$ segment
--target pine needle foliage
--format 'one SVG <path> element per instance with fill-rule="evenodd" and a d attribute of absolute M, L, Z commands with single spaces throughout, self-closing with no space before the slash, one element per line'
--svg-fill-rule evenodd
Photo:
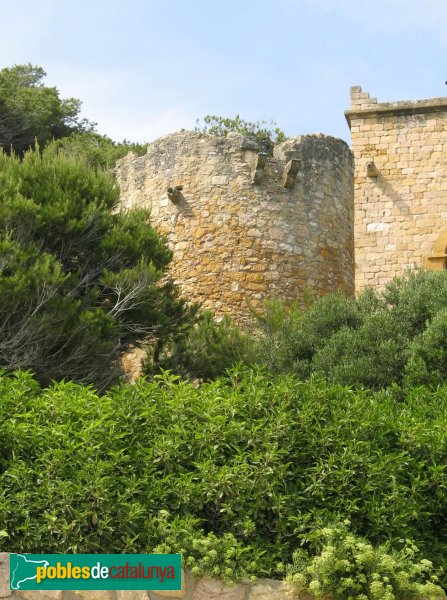
<path fill-rule="evenodd" d="M 120 375 L 120 355 L 128 349 L 143 343 L 149 337 L 156 341 L 174 331 L 190 313 L 171 282 L 161 283 L 161 279 L 172 256 L 165 242 L 150 225 L 148 211 L 133 211 L 129 214 L 117 211 L 119 192 L 114 180 L 104 173 L 97 173 L 81 162 L 55 155 L 30 151 L 22 158 L 0 152 L 0 366 L 12 370 L 19 368 L 32 369 L 43 383 L 66 378 L 77 382 L 92 383 L 102 390 Z"/>

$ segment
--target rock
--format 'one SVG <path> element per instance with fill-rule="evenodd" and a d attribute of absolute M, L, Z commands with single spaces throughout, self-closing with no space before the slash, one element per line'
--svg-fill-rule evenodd
<path fill-rule="evenodd" d="M 245 600 L 247 590 L 247 586 L 240 584 L 226 584 L 219 580 L 205 577 L 199 581 L 196 589 L 191 600 Z"/>

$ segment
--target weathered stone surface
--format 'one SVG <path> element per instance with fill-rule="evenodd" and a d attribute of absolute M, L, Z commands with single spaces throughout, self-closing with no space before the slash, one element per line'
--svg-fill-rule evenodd
<path fill-rule="evenodd" d="M 228 584 L 216 579 L 206 577 L 196 580 L 190 572 L 186 571 L 182 576 L 182 592 L 170 591 L 64 591 L 14 591 L 10 594 L 12 599 L 23 600 L 111 600 L 167 600 L 179 598 L 186 600 L 316 600 L 313 595 L 307 592 L 299 591 L 292 585 L 286 582 L 267 579 L 258 579 L 252 582 Z"/>
<path fill-rule="evenodd" d="M 145 156 L 140 157 L 130 154 L 118 162 L 115 171 L 121 190 L 121 201 L 124 208 L 145 206 L 151 208 L 153 226 L 167 236 L 174 255 L 170 269 L 173 277 L 189 300 L 199 302 L 217 316 L 230 315 L 243 325 L 248 319 L 247 299 L 256 310 L 261 310 L 267 297 L 274 295 L 289 301 L 303 296 L 304 289 L 311 288 L 317 295 L 340 289 L 351 295 L 354 289 L 353 222 L 353 167 L 352 154 L 345 142 L 322 134 L 299 136 L 276 146 L 273 158 L 260 154 L 256 144 L 246 142 L 239 133 L 220 138 L 193 132 L 180 132 L 159 139 L 149 146 Z M 178 204 L 168 200 L 166 189 L 182 185 L 182 200 Z"/>
<path fill-rule="evenodd" d="M 315 597 L 311 594 L 307 592 L 303 591 L 298 593 L 298 600 L 315 600 Z"/>
<path fill-rule="evenodd" d="M 127 381 L 132 384 L 141 374 L 142 368 L 142 364 L 146 356 L 146 350 L 142 348 L 135 348 L 127 353 L 122 357 L 122 362 L 123 368 L 127 376 Z"/>
<path fill-rule="evenodd" d="M 54 590 L 24 590 L 22 591 L 18 590 L 13 592 L 13 598 L 24 600 L 58 600 L 62 599 L 62 592 Z"/>
<path fill-rule="evenodd" d="M 416 266 L 423 266 L 436 270 L 443 270 L 447 263 L 447 212 L 446 208 L 447 180 L 447 163 L 445 159 L 447 148 L 447 98 L 387 103 L 379 103 L 358 87 L 351 89 L 351 108 L 346 114 L 351 127 L 352 148 L 355 160 L 354 196 L 355 214 L 356 291 L 368 285 L 380 290 L 393 278 Z M 375 173 L 371 172 L 371 163 L 375 164 Z"/>
<path fill-rule="evenodd" d="M 182 569 L 182 589 L 177 591 L 173 590 L 171 591 L 167 590 L 163 591 L 150 591 L 150 600 L 155 600 L 170 599 L 181 598 L 187 600 L 191 596 L 192 590 L 194 586 L 194 580 L 190 574 L 185 575 L 185 571 Z M 188 588 L 188 594 L 185 593 Z"/>
<path fill-rule="evenodd" d="M 9 553 L 0 553 L 0 598 L 5 598 L 11 596 L 10 585 L 10 580 L 9 576 L 10 566 L 10 557 Z"/>
<path fill-rule="evenodd" d="M 64 590 L 62 593 L 62 599 L 65 600 L 114 600 L 115 591 L 99 590 L 86 590 L 80 591 Z"/>
<path fill-rule="evenodd" d="M 114 591 L 113 593 L 112 600 L 150 600 L 149 592 L 142 590 L 125 590 L 123 591 Z"/>
<path fill-rule="evenodd" d="M 205 577 L 200 580 L 192 597 L 192 600 L 246 600 L 249 589 L 247 585 L 240 584 L 226 585 L 222 581 Z"/>
<path fill-rule="evenodd" d="M 248 596 L 247 600 L 301 600 L 295 587 L 285 582 L 266 579 L 258 579 L 252 586 Z"/>

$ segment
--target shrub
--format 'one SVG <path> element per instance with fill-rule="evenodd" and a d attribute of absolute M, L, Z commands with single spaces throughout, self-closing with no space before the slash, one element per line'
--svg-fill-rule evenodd
<path fill-rule="evenodd" d="M 259 145 L 262 151 L 271 154 L 275 144 L 285 141 L 286 137 L 283 131 L 276 126 L 276 123 L 263 120 L 256 122 L 251 122 L 241 119 L 238 114 L 233 118 L 229 118 L 213 115 L 206 115 L 203 119 L 203 125 L 197 119 L 195 130 L 200 132 L 218 136 L 225 136 L 232 132 L 237 132 L 254 141 Z"/>
<path fill-rule="evenodd" d="M 181 376 L 193 379 L 212 380 L 222 375 L 226 370 L 240 362 L 249 363 L 253 345 L 253 341 L 248 335 L 244 334 L 233 323 L 229 317 L 225 317 L 219 322 L 214 320 L 211 312 L 207 311 L 202 313 L 197 323 L 193 326 L 187 328 L 173 339 L 166 340 L 162 347 L 156 349 L 156 356 L 150 349 L 144 370 L 150 375 L 164 370 L 171 370 Z"/>
<path fill-rule="evenodd" d="M 305 314 L 301 303 L 295 302 L 290 305 L 285 305 L 277 299 L 271 299 L 266 304 L 264 313 L 253 313 L 256 329 L 260 332 L 256 340 L 254 353 L 256 357 L 256 362 L 274 373 L 282 373 L 293 372 L 304 378 L 308 376 L 310 371 L 308 361 L 313 353 L 313 346 L 312 339 L 304 334 L 302 330 L 302 321 Z"/>
<path fill-rule="evenodd" d="M 325 598 L 329 596 L 335 600 L 405 600 L 409 598 L 423 598 L 429 600 L 445 599 L 445 593 L 438 584 L 439 579 L 430 561 L 418 558 L 419 551 L 414 544 L 409 543 L 399 551 L 389 551 L 387 546 L 374 547 L 363 539 L 350 533 L 344 524 L 316 530 L 313 534 L 317 555 L 311 557 L 305 552 L 296 550 L 293 557 L 293 566 L 289 568 L 288 579 L 303 589 L 309 590 L 317 598 Z"/>
<path fill-rule="evenodd" d="M 146 151 L 147 145 L 131 143 L 126 140 L 120 143 L 115 142 L 108 137 L 94 132 L 74 133 L 70 136 L 51 141 L 46 147 L 46 153 L 50 152 L 64 156 L 72 160 L 84 161 L 91 167 L 104 170 L 113 168 L 117 160 L 122 157 L 131 152 L 141 155 Z"/>
<path fill-rule="evenodd" d="M 224 374 L 225 369 L 239 361 L 247 365 L 257 364 L 273 373 L 292 373 L 304 380 L 314 376 L 358 388 L 380 389 L 391 386 L 438 385 L 447 379 L 447 349 L 445 341 L 447 332 L 447 273 L 426 272 L 421 270 L 392 281 L 381 295 L 368 288 L 356 299 L 335 293 L 304 303 L 296 302 L 286 306 L 278 300 L 267 301 L 264 313 L 254 314 L 250 333 L 242 333 L 228 320 L 217 326 L 209 314 L 197 329 L 186 331 L 180 342 L 170 348 L 159 365 L 175 371 L 183 376 L 211 378 Z"/>
<path fill-rule="evenodd" d="M 436 272 L 420 269 L 415 271 L 410 271 L 403 277 L 396 278 L 388 284 L 382 296 L 382 300 L 392 313 L 394 318 L 406 328 L 407 334 L 410 339 L 419 334 L 424 330 L 427 324 L 438 312 L 447 308 L 447 271 Z"/>
<path fill-rule="evenodd" d="M 427 325 L 423 332 L 413 338 L 408 349 L 408 361 L 405 368 L 405 381 L 408 386 L 424 384 L 438 385 L 443 383 L 447 378 L 447 309 L 443 309 L 438 312 Z"/>
<path fill-rule="evenodd" d="M 131 347 L 140 345 L 150 335 L 156 340 L 173 333 L 178 325 L 188 319 L 190 314 L 171 282 L 159 283 L 172 256 L 164 241 L 148 224 L 148 211 L 133 211 L 128 214 L 116 212 L 119 192 L 112 178 L 103 173 L 96 173 L 84 164 L 46 153 L 28 152 L 22 160 L 0 153 L 0 367 L 11 369 L 33 369 L 44 384 L 56 379 L 68 378 L 80 382 L 92 383 L 103 389 L 120 375 L 120 355 Z"/>
<path fill-rule="evenodd" d="M 382 388 L 400 381 L 405 364 L 405 356 L 404 351 L 408 342 L 399 327 L 398 323 L 388 311 L 382 310 L 364 316 L 363 323 L 356 328 L 344 326 L 326 339 L 324 344 L 316 352 L 311 361 L 311 371 L 334 382 L 359 387 Z"/>
<path fill-rule="evenodd" d="M 140 380 L 133 386 L 118 386 L 99 398 L 91 388 L 63 382 L 41 390 L 29 374 L 0 377 L 0 529 L 6 532 L 0 548 L 15 552 L 150 552 L 160 547 L 184 549 L 186 558 L 193 557 L 201 571 L 222 574 L 228 568 L 239 574 L 281 576 L 294 551 L 301 547 L 312 554 L 316 548 L 312 532 L 337 520 L 350 519 L 353 534 L 365 537 L 374 547 L 389 542 L 389 552 L 400 549 L 400 539 L 413 539 L 427 558 L 437 565 L 446 565 L 447 533 L 443 525 L 447 508 L 445 473 L 447 455 L 445 387 L 434 392 L 418 387 L 398 403 L 391 392 L 358 392 L 319 381 L 304 383 L 289 375 L 279 377 L 237 369 L 224 378 L 197 387 L 166 373 L 151 383 Z M 207 546 L 217 552 L 205 560 Z"/>

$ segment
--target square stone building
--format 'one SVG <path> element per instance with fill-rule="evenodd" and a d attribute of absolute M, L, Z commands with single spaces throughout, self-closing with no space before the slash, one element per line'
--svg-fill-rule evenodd
<path fill-rule="evenodd" d="M 379 290 L 395 276 L 403 274 L 406 269 L 422 266 L 435 270 L 446 269 L 447 227 L 447 97 L 424 100 L 379 103 L 360 87 L 351 87 L 351 108 L 345 113 L 351 132 L 355 167 L 354 197 L 355 288 L 357 292 L 367 284 Z"/>

